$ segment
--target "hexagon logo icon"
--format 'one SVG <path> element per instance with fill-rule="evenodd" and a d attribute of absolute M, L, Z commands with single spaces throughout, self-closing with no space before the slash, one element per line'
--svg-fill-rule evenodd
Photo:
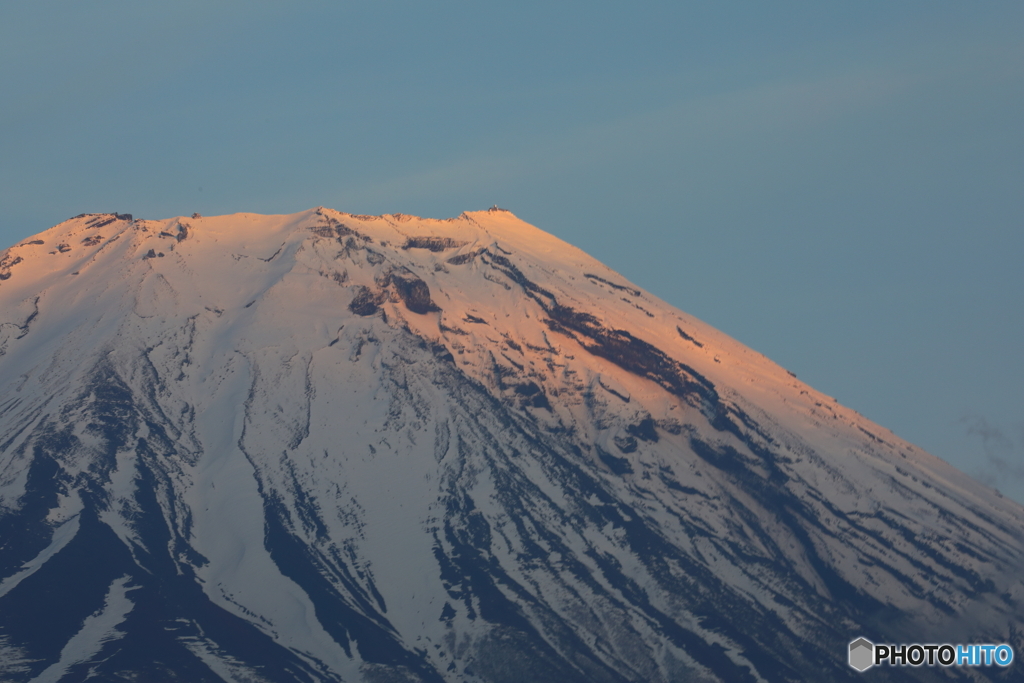
<path fill-rule="evenodd" d="M 865 671 L 873 665 L 874 653 L 874 644 L 862 637 L 860 637 L 849 644 L 849 662 L 850 666 L 860 672 Z"/>

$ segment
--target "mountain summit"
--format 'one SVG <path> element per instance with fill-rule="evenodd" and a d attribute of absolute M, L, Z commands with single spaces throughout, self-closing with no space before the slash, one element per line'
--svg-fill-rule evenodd
<path fill-rule="evenodd" d="M 577 249 L 497 208 L 439 221 L 400 215 L 358 216 L 321 208 L 286 216 L 253 215 L 137 220 L 126 214 L 82 214 L 0 253 L 0 681 L 420 681 L 460 683 L 862 680 L 847 663 L 847 646 L 860 636 L 877 643 L 1012 643 L 1024 657 L 1024 509 L 823 395 L 766 358 L 638 288 Z M 875 667 L 874 680 L 1008 679 L 1021 670 Z"/>

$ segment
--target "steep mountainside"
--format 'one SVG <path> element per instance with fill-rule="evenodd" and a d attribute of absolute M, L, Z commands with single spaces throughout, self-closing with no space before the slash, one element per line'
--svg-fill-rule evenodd
<path fill-rule="evenodd" d="M 117 214 L 79 215 L 0 254 L 0 681 L 259 681 L 604 682 L 861 680 L 846 662 L 848 642 L 861 635 L 875 642 L 1011 642 L 1024 657 L 1024 509 L 819 393 L 762 356 L 643 291 L 575 248 L 495 208 L 440 222 L 400 215 L 356 216 L 322 208 L 288 216 L 237 215 L 148 221 Z M 875 668 L 873 680 L 1008 680 L 1022 669 Z"/>

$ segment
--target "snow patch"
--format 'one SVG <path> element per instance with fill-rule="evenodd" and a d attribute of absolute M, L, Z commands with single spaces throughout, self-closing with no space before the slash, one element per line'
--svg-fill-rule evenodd
<path fill-rule="evenodd" d="M 0 582 L 0 597 L 6 595 L 25 579 L 33 574 L 72 540 L 79 530 L 79 515 L 75 514 L 55 528 L 49 545 L 33 559 L 25 563 L 19 571 Z"/>
<path fill-rule="evenodd" d="M 31 683 L 57 683 L 72 665 L 90 661 L 106 644 L 119 639 L 125 634 L 116 628 L 122 623 L 135 605 L 128 597 L 128 592 L 139 587 L 129 587 L 130 577 L 126 575 L 112 581 L 108 590 L 103 607 L 85 619 L 79 632 L 74 635 L 63 648 L 59 660 L 47 668 L 31 681 Z"/>

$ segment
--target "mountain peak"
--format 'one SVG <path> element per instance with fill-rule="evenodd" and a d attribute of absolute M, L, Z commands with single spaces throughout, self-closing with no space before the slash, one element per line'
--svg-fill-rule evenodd
<path fill-rule="evenodd" d="M 441 221 L 394 214 L 364 217 L 319 207 L 298 213 L 137 220 L 126 214 L 78 215 L 0 254 L 0 540 L 0 607 L 0 660 L 22 662 L 9 679 L 144 675 L 208 680 L 633 681 L 847 679 L 846 645 L 860 635 L 876 642 L 933 642 L 972 622 L 971 638 L 1010 639 L 1023 628 L 1024 510 L 812 388 L 761 355 L 637 287 L 587 254 L 496 207 Z"/>

